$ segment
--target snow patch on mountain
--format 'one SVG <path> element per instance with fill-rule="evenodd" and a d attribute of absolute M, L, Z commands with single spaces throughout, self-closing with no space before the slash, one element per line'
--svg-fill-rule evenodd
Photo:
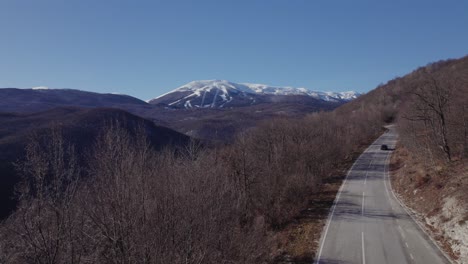
<path fill-rule="evenodd" d="M 39 86 L 37 87 L 33 87 L 32 90 L 49 90 L 49 87 L 43 86 Z"/>

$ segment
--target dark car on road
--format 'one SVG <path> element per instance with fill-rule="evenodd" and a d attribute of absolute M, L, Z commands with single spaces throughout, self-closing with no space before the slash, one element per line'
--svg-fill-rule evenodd
<path fill-rule="evenodd" d="M 388 150 L 389 149 L 387 145 L 383 144 L 383 146 L 382 144 L 380 149 L 383 150 Z"/>

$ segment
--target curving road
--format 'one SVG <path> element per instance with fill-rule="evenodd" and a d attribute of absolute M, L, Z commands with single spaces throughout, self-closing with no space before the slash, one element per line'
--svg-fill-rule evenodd
<path fill-rule="evenodd" d="M 380 136 L 373 144 L 368 147 L 354 163 L 338 193 L 331 211 L 320 241 L 320 246 L 316 262 L 318 264 L 343 264 L 354 263 L 382 264 L 389 263 L 396 264 L 415 263 L 428 264 L 451 263 L 439 249 L 414 221 L 396 199 L 391 189 L 388 173 L 388 167 L 391 151 L 379 150 L 382 144 L 388 145 L 390 149 L 394 148 L 397 139 L 397 135 L 393 127 L 389 127 L 389 131 Z"/>

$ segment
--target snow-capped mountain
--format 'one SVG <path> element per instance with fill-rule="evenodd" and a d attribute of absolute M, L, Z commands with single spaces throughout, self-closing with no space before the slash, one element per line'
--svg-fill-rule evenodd
<path fill-rule="evenodd" d="M 190 108 L 216 108 L 244 106 L 262 103 L 267 103 L 298 100 L 326 101 L 327 102 L 345 102 L 357 98 L 360 94 L 354 91 L 344 92 L 326 92 L 312 91 L 305 88 L 282 87 L 278 87 L 261 84 L 241 83 L 235 83 L 223 80 L 203 80 L 201 81 L 194 81 L 184 85 L 170 92 L 150 100 L 149 103 L 154 104 L 166 104 L 173 107 Z"/>

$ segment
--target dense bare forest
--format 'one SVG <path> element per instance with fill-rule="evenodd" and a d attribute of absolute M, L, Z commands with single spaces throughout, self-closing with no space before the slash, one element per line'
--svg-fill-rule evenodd
<path fill-rule="evenodd" d="M 400 115 L 399 123 L 403 141 L 403 144 L 415 152 L 417 152 L 432 165 L 439 161 L 451 162 L 468 157 L 468 92 L 468 76 L 467 67 L 463 64 L 456 64 L 448 69 L 444 68 L 440 69 L 443 63 L 441 65 L 435 64 L 422 69 L 411 76 L 414 80 L 412 84 L 411 97 L 411 101 L 403 106 Z"/>
<path fill-rule="evenodd" d="M 398 77 L 380 86 L 354 101 L 335 110 L 340 113 L 351 112 L 358 110 L 380 113 L 382 121 L 398 123 L 400 137 L 404 146 L 428 161 L 428 164 L 436 165 L 436 161 L 449 162 L 459 160 L 467 157 L 468 146 L 467 142 L 468 130 L 468 56 L 460 59 L 435 62 L 422 67 L 403 77 Z"/>
<path fill-rule="evenodd" d="M 240 135 L 233 145 L 208 149 L 194 142 L 183 149 L 154 150 L 141 133 L 128 131 L 114 123 L 106 128 L 96 140 L 94 148 L 89 150 L 85 164 L 78 164 L 74 146 L 64 140 L 58 127 L 53 129 L 48 137 L 37 138 L 28 145 L 26 159 L 18 165 L 24 177 L 19 193 L 19 208 L 1 225 L 1 262 L 10 263 L 260 263 L 269 261 L 267 233 L 286 223 L 304 207 L 304 197 L 319 190 L 322 182 L 337 163 L 350 156 L 360 144 L 366 143 L 381 132 L 380 117 L 366 112 L 356 112 L 349 115 L 333 113 L 315 113 L 300 121 L 274 120 L 263 123 L 258 128 Z"/>

